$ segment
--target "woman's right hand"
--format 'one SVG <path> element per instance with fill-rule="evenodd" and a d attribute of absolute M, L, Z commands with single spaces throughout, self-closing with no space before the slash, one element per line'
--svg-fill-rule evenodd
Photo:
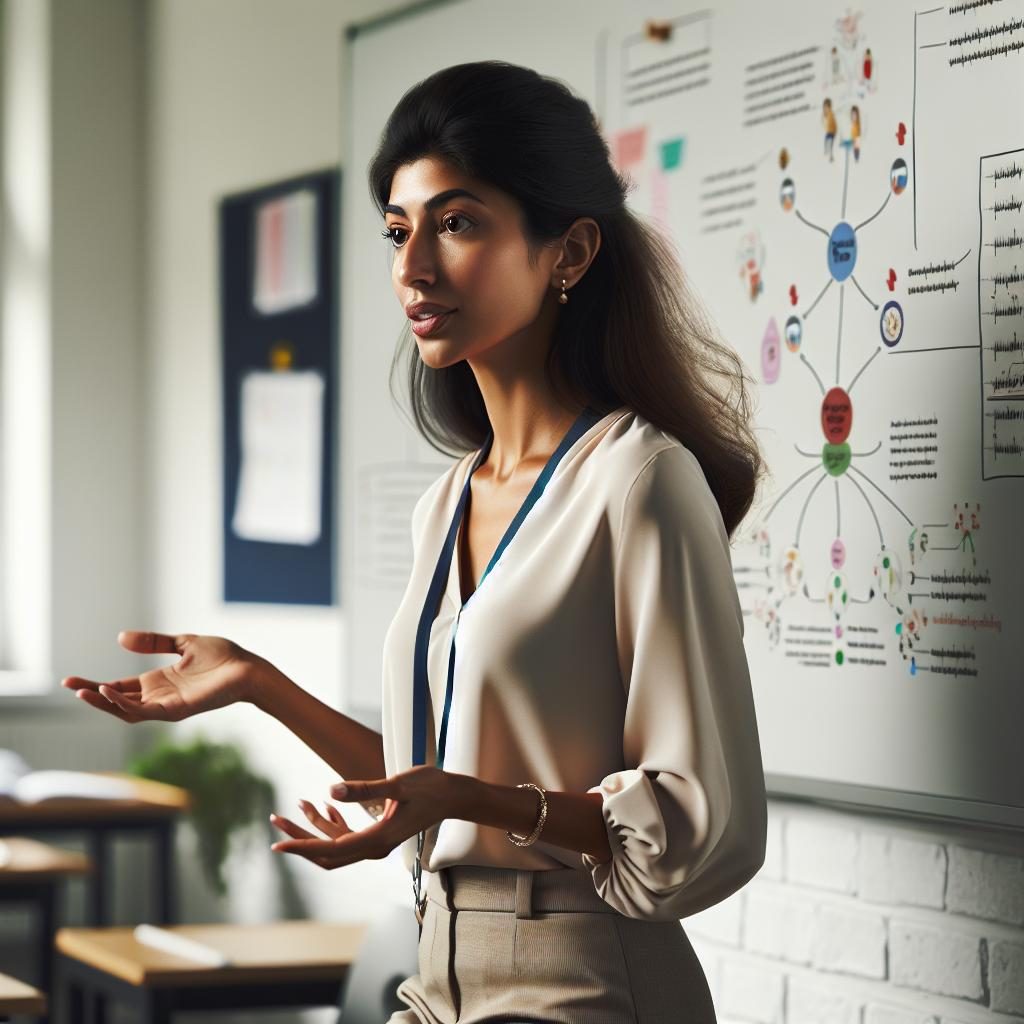
<path fill-rule="evenodd" d="M 149 720 L 178 721 L 196 714 L 246 699 L 253 672 L 260 659 L 231 641 L 220 637 L 190 634 L 174 635 L 137 631 L 123 631 L 118 634 L 118 643 L 127 650 L 149 654 L 180 654 L 180 660 L 135 676 L 104 683 L 73 676 L 62 679 L 61 685 L 76 692 L 78 698 L 129 723 Z"/>

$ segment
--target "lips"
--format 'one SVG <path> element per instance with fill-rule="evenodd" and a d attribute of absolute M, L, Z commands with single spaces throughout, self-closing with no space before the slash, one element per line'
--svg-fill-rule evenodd
<path fill-rule="evenodd" d="M 405 312 L 410 319 L 414 319 L 425 314 L 439 314 L 453 311 L 454 307 L 444 307 L 439 304 L 425 301 L 410 303 L 405 306 Z"/>
<path fill-rule="evenodd" d="M 440 312 L 421 320 L 411 319 L 411 330 L 419 337 L 425 337 L 433 334 L 443 328 L 451 316 L 455 315 L 457 309 L 444 312 Z"/>

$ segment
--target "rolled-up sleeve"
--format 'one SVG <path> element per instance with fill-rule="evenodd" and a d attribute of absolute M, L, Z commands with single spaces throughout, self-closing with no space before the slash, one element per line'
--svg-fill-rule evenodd
<path fill-rule="evenodd" d="M 600 793 L 612 857 L 604 863 L 585 853 L 581 855 L 601 898 L 618 911 L 631 918 L 666 920 L 683 918 L 717 903 L 745 885 L 764 861 L 767 811 L 759 738 L 743 637 L 744 623 L 733 575 L 729 539 L 716 500 L 694 455 L 684 446 L 675 443 L 652 456 L 634 480 L 624 500 L 614 562 L 615 623 L 619 665 L 626 693 L 622 770 L 608 774 L 587 792 Z"/>

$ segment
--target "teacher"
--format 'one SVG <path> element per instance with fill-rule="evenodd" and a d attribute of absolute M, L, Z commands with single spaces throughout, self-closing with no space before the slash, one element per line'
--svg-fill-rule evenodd
<path fill-rule="evenodd" d="M 343 776 L 332 797 L 361 803 L 377 820 L 353 831 L 337 807 L 303 804 L 310 828 L 275 816 L 284 837 L 273 848 L 332 869 L 399 849 L 413 886 L 410 911 L 420 924 L 419 970 L 396 990 L 406 1006 L 390 1024 L 443 1024 L 506 1020 L 589 1024 L 715 1021 L 711 994 L 681 920 L 738 891 L 763 864 L 766 836 L 765 783 L 729 540 L 753 502 L 763 463 L 751 426 L 742 362 L 716 335 L 687 286 L 671 241 L 625 205 L 631 182 L 616 170 L 591 108 L 560 81 L 499 60 L 446 67 L 405 92 L 386 123 L 369 171 L 370 193 L 381 215 L 394 293 L 409 320 L 403 336 L 406 379 L 416 425 L 428 442 L 457 459 L 423 494 L 412 512 L 413 565 L 383 648 L 382 735 L 323 705 L 265 660 L 224 638 L 126 631 L 118 639 L 129 650 L 181 656 L 177 663 L 107 684 L 71 676 L 63 681 L 79 698 L 125 721 L 176 720 L 236 701 L 250 701 L 285 724 Z"/>

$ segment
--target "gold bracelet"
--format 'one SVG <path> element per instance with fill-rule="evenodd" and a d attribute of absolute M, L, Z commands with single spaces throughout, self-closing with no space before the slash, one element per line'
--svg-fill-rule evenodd
<path fill-rule="evenodd" d="M 510 831 L 506 831 L 507 838 L 517 846 L 525 847 L 534 843 L 540 834 L 546 821 L 548 805 L 545 790 L 532 783 L 518 784 L 516 788 L 531 788 L 540 794 L 541 802 L 541 807 L 536 825 L 528 837 L 517 836 Z"/>

